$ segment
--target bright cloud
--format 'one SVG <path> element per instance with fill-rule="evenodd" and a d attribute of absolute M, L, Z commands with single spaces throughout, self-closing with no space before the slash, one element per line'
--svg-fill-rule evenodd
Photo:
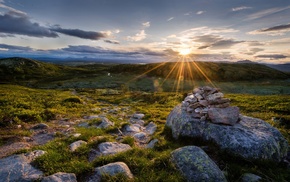
<path fill-rule="evenodd" d="M 135 41 L 135 42 L 144 40 L 146 38 L 147 34 L 146 35 L 145 30 L 141 30 L 140 32 L 133 36 L 129 36 L 128 35 L 127 40 L 131 41 Z"/>

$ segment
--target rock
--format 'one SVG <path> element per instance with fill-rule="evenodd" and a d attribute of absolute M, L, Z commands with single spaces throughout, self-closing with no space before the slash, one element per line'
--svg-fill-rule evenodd
<path fill-rule="evenodd" d="M 35 151 L 25 154 L 13 155 L 6 158 L 0 159 L 0 177 L 1 181 L 5 181 L 9 182 L 9 181 L 13 182 L 20 181 L 35 181 L 39 179 L 43 176 L 43 173 L 39 170 L 35 168 L 31 165 L 31 162 L 36 158 L 44 154 L 46 152 L 42 151 Z"/>
<path fill-rule="evenodd" d="M 137 126 L 141 126 L 137 124 L 133 124 L 135 125 L 125 125 L 124 129 L 126 133 L 127 132 L 135 132 L 133 133 L 137 132 L 140 132 L 140 127 Z"/>
<path fill-rule="evenodd" d="M 146 133 L 142 132 L 140 132 L 133 135 L 133 136 L 136 141 L 144 141 L 148 138 L 147 137 Z"/>
<path fill-rule="evenodd" d="M 69 148 L 71 149 L 69 150 L 73 152 L 82 145 L 84 145 L 88 143 L 82 140 L 77 140 L 79 141 L 73 142 L 74 143 L 70 144 Z"/>
<path fill-rule="evenodd" d="M 90 120 L 94 119 L 98 119 L 100 117 L 97 115 L 93 115 L 89 116 L 85 116 L 84 119 Z"/>
<path fill-rule="evenodd" d="M 145 132 L 149 134 L 149 135 L 153 135 L 155 132 L 157 128 L 157 125 L 152 122 L 151 122 L 146 126 L 145 131 Z"/>
<path fill-rule="evenodd" d="M 224 104 L 210 105 L 211 108 L 226 108 L 230 106 L 230 103 L 222 103 Z"/>
<path fill-rule="evenodd" d="M 194 146 L 187 146 L 174 150 L 171 154 L 171 158 L 176 167 L 186 179 L 188 181 L 212 181 L 221 182 L 226 181 L 226 179 L 223 173 L 218 167 L 208 156 L 201 148 Z"/>
<path fill-rule="evenodd" d="M 224 96 L 223 93 L 219 92 L 217 93 L 211 94 L 207 96 L 206 101 L 207 99 L 210 103 L 210 101 L 214 101 L 218 99 L 220 99 Z"/>
<path fill-rule="evenodd" d="M 100 182 L 102 178 L 102 176 L 108 176 L 112 177 L 118 175 L 116 174 L 121 174 L 125 177 L 129 179 L 132 179 L 133 177 L 133 175 L 128 167 L 125 163 L 121 162 L 114 162 L 116 163 L 112 163 L 99 167 L 95 168 L 94 173 L 88 180 L 88 182 Z"/>
<path fill-rule="evenodd" d="M 207 107 L 209 104 L 207 100 L 200 100 L 199 102 L 201 106 Z"/>
<path fill-rule="evenodd" d="M 54 137 L 55 137 L 53 133 L 39 133 L 37 134 L 32 137 L 33 143 L 35 145 L 41 145 L 45 144 L 50 141 L 54 139 Z"/>
<path fill-rule="evenodd" d="M 0 146 L 0 158 L 13 154 L 13 153 L 23 149 L 28 149 L 32 146 L 28 143 L 24 142 L 15 142 L 11 144 L 5 144 L 7 145 Z"/>
<path fill-rule="evenodd" d="M 83 122 L 83 123 L 78 124 L 78 127 L 82 127 L 87 128 L 89 127 L 89 124 L 87 122 Z"/>
<path fill-rule="evenodd" d="M 135 113 L 132 117 L 135 119 L 139 119 L 139 120 L 143 118 L 145 115 L 140 113 Z"/>
<path fill-rule="evenodd" d="M 127 144 L 125 144 L 114 142 L 104 142 L 100 144 L 99 144 L 97 148 L 98 149 L 92 149 L 89 154 L 89 160 L 90 162 L 94 160 L 97 157 L 103 155 L 112 155 L 117 153 L 124 152 L 131 149 L 131 146 Z"/>
<path fill-rule="evenodd" d="M 158 141 L 158 139 L 154 139 L 152 140 L 147 144 L 145 148 L 152 148 L 150 149 L 154 148 L 155 145 Z"/>
<path fill-rule="evenodd" d="M 110 121 L 110 120 L 105 117 L 100 118 L 102 119 L 101 123 L 96 127 L 98 128 L 102 128 L 103 129 L 107 128 L 111 126 L 114 126 L 114 123 Z"/>
<path fill-rule="evenodd" d="M 222 98 L 218 99 L 209 101 L 209 104 L 212 105 L 221 104 L 230 102 L 230 99 L 226 98 Z"/>
<path fill-rule="evenodd" d="M 50 127 L 46 124 L 42 123 L 35 125 L 30 129 L 37 130 L 42 129 L 46 129 Z"/>
<path fill-rule="evenodd" d="M 276 161 L 280 161 L 287 155 L 288 145 L 287 141 L 280 132 L 269 124 L 262 120 L 241 115 L 239 123 L 235 124 L 234 126 L 213 124 L 213 123 L 192 118 L 190 114 L 182 111 L 180 105 L 175 107 L 167 117 L 166 125 L 172 129 L 172 134 L 174 138 L 185 137 L 199 138 L 205 141 L 209 141 L 213 142 L 223 150 L 230 154 L 239 156 L 246 159 L 261 159 Z"/>
<path fill-rule="evenodd" d="M 263 179 L 259 176 L 251 173 L 246 173 L 244 174 L 243 175 L 241 181 L 242 182 L 258 182 L 262 180 Z"/>
<path fill-rule="evenodd" d="M 208 111 L 208 117 L 212 123 L 221 124 L 231 125 L 235 125 L 238 121 L 239 117 L 239 108 L 237 107 L 229 107 L 225 108 L 209 108 Z"/>
<path fill-rule="evenodd" d="M 52 175 L 45 177 L 40 181 L 42 182 L 77 182 L 76 175 L 73 173 L 67 173 L 60 172 L 56 173 Z"/>
<path fill-rule="evenodd" d="M 76 138 L 82 135 L 80 133 L 76 133 L 72 135 L 74 136 L 72 137 L 76 137 Z"/>
<path fill-rule="evenodd" d="M 143 120 L 139 119 L 137 119 L 131 118 L 130 121 L 131 124 L 139 124 L 140 126 L 144 126 L 145 122 Z"/>

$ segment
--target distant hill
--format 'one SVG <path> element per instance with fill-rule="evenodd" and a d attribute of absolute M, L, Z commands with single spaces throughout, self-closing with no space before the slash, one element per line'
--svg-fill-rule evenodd
<path fill-rule="evenodd" d="M 206 80 L 205 76 L 212 80 L 221 81 L 251 81 L 265 79 L 285 79 L 289 78 L 289 75 L 285 73 L 261 64 L 243 63 L 229 63 L 207 62 L 193 62 L 189 63 L 183 62 L 176 63 L 172 62 L 162 63 L 162 65 L 154 63 L 155 64 L 136 65 L 138 64 L 129 64 L 119 65 L 111 67 L 109 71 L 116 73 L 124 73 L 139 74 L 146 73 L 147 76 L 165 77 L 172 78 L 180 78 L 180 75 L 183 79 L 202 80 Z"/>
<path fill-rule="evenodd" d="M 267 64 L 265 65 L 269 67 L 283 72 L 290 73 L 290 63 L 286 64 Z"/>

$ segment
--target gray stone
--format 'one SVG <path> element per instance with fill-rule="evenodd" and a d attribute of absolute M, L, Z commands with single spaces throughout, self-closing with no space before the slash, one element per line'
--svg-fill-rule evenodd
<path fill-rule="evenodd" d="M 117 175 L 118 174 L 122 174 L 123 176 L 129 178 L 127 179 L 132 179 L 133 177 L 133 175 L 128 167 L 125 163 L 121 162 L 114 162 L 116 163 L 112 163 L 99 167 L 95 168 L 94 173 L 88 180 L 88 182 L 99 182 L 102 180 L 102 176 L 108 176 L 112 177 Z"/>
<path fill-rule="evenodd" d="M 84 119 L 90 120 L 94 119 L 98 119 L 100 117 L 97 115 L 93 115 L 89 116 L 85 116 Z"/>
<path fill-rule="evenodd" d="M 262 180 L 263 179 L 259 176 L 251 173 L 246 173 L 244 174 L 243 175 L 241 181 L 242 182 L 258 182 Z"/>
<path fill-rule="evenodd" d="M 154 139 L 152 140 L 147 144 L 145 148 L 152 148 L 150 149 L 154 148 L 155 145 L 158 141 L 158 139 Z"/>
<path fill-rule="evenodd" d="M 54 174 L 43 178 L 41 182 L 77 182 L 76 175 L 73 173 L 67 173 L 59 172 Z"/>
<path fill-rule="evenodd" d="M 115 142 L 105 142 L 100 144 L 99 144 L 97 148 L 101 155 L 110 155 L 115 154 L 117 153 L 126 151 L 131 149 L 130 145 L 126 144 L 119 143 Z"/>
<path fill-rule="evenodd" d="M 36 158 L 44 154 L 46 152 L 38 150 L 25 154 L 13 155 L 6 158 L 0 159 L 0 177 L 1 181 L 14 182 L 23 182 L 34 181 L 40 179 L 43 175 L 43 173 L 39 170 L 35 168 L 31 165 L 31 162 Z"/>
<path fill-rule="evenodd" d="M 87 122 L 83 122 L 83 123 L 78 124 L 78 127 L 82 127 L 87 128 L 89 127 L 89 124 Z"/>
<path fill-rule="evenodd" d="M 133 133 L 137 132 L 140 132 L 140 127 L 137 126 L 141 126 L 136 124 L 135 124 L 133 125 L 125 125 L 124 129 L 126 133 L 127 132 L 135 132 Z"/>
<path fill-rule="evenodd" d="M 287 154 L 288 146 L 288 142 L 278 130 L 262 120 L 255 118 L 248 117 L 240 115 L 240 121 L 233 126 L 213 124 L 213 123 L 192 118 L 190 114 L 181 110 L 180 105 L 175 107 L 167 117 L 166 125 L 172 129 L 172 134 L 174 138 L 185 137 L 200 138 L 205 141 L 211 141 L 215 143 L 223 150 L 224 150 L 230 154 L 236 155 L 246 159 L 263 159 L 277 161 L 281 161 Z"/>
<path fill-rule="evenodd" d="M 8 144 L 1 146 L 0 147 L 0 158 L 13 154 L 13 153 L 23 149 L 28 149 L 32 146 L 28 143 L 24 142 L 13 142 L 15 143 Z"/>
<path fill-rule="evenodd" d="M 207 96 L 206 100 L 210 101 L 208 102 L 214 101 L 218 99 L 220 99 L 224 96 L 223 93 L 219 92 L 217 93 L 215 93 Z"/>
<path fill-rule="evenodd" d="M 144 126 L 145 123 L 144 120 L 131 118 L 130 121 L 131 124 L 139 124 L 140 126 Z"/>
<path fill-rule="evenodd" d="M 149 134 L 149 135 L 153 135 L 155 132 L 157 128 L 157 125 L 152 122 L 151 122 L 146 126 L 145 131 L 145 132 Z"/>
<path fill-rule="evenodd" d="M 78 150 L 76 149 L 83 145 L 87 144 L 88 143 L 82 140 L 77 140 L 79 141 L 73 142 L 74 143 L 70 144 L 69 149 L 70 147 L 70 151 L 72 151 L 72 152 L 76 150 Z"/>
<path fill-rule="evenodd" d="M 171 154 L 171 158 L 176 167 L 186 179 L 188 181 L 205 181 L 222 182 L 226 181 L 226 179 L 223 173 L 218 167 L 208 156 L 201 148 L 194 146 L 187 146 L 174 150 Z"/>
<path fill-rule="evenodd" d="M 201 106 L 207 107 L 209 104 L 207 100 L 200 100 L 199 102 Z"/>
<path fill-rule="evenodd" d="M 133 116 L 134 119 L 142 119 L 145 115 L 141 113 L 135 113 Z"/>
<path fill-rule="evenodd" d="M 234 125 L 238 122 L 239 116 L 239 108 L 237 107 L 229 107 L 225 108 L 209 108 L 208 113 L 208 117 L 211 121 L 213 123 L 219 124 Z"/>
<path fill-rule="evenodd" d="M 101 120 L 102 120 L 101 123 L 96 127 L 98 128 L 102 128 L 103 129 L 107 128 L 111 126 L 114 126 L 114 123 L 110 121 L 110 120 L 105 117 L 102 117 Z"/>
<path fill-rule="evenodd" d="M 46 129 L 50 127 L 46 124 L 42 123 L 35 125 L 30 129 L 36 130 L 41 129 Z"/>
<path fill-rule="evenodd" d="M 146 133 L 142 132 L 140 132 L 133 135 L 133 136 L 135 140 L 140 141 L 144 141 L 148 138 L 147 137 Z"/>

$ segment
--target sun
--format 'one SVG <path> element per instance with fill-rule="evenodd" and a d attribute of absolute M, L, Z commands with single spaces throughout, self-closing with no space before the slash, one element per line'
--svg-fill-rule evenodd
<path fill-rule="evenodd" d="M 183 48 L 179 50 L 179 54 L 183 56 L 186 56 L 190 54 L 191 53 L 191 49 L 187 48 Z"/>

